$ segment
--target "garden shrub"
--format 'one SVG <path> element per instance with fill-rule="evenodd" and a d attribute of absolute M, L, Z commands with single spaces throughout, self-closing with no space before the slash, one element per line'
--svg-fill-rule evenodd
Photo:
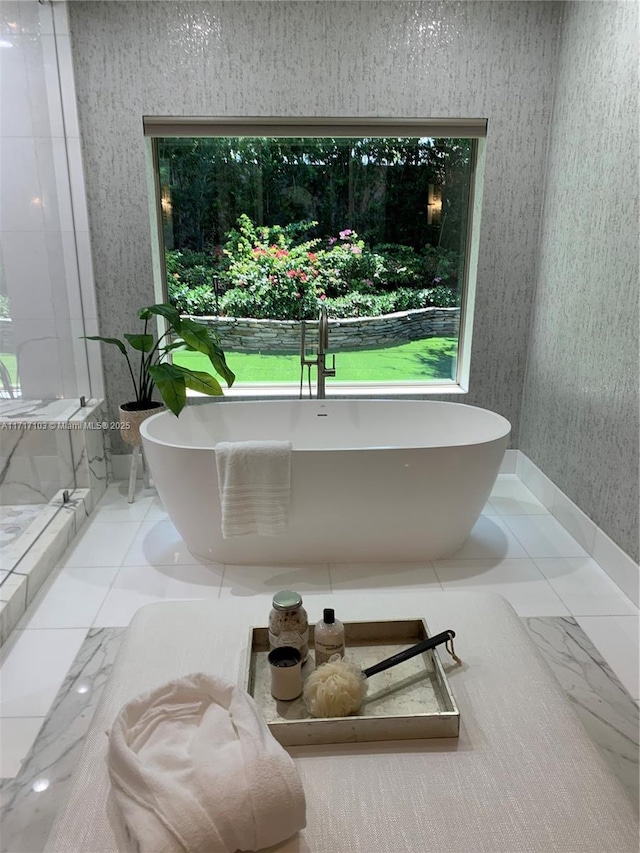
<path fill-rule="evenodd" d="M 347 318 L 373 316 L 390 313 L 393 311 L 390 294 L 365 294 L 356 292 L 344 296 L 326 300 L 325 305 L 327 309 L 328 316 L 332 318 Z"/>
<path fill-rule="evenodd" d="M 304 233 L 314 226 L 313 222 L 292 223 L 284 227 L 278 226 L 259 227 L 254 225 L 248 216 L 242 215 L 238 220 L 238 228 L 230 231 L 223 251 L 228 260 L 227 277 L 234 284 L 224 295 L 221 306 L 226 314 L 242 317 L 285 319 L 316 316 L 317 300 L 325 295 L 324 288 L 317 281 L 319 274 L 319 262 L 315 251 L 320 239 L 303 240 Z"/>
<path fill-rule="evenodd" d="M 292 222 L 284 226 L 257 226 L 244 214 L 237 220 L 237 227 L 229 231 L 223 247 L 216 247 L 213 254 L 186 250 L 167 252 L 167 273 L 169 298 L 179 310 L 196 315 L 216 314 L 217 308 L 213 286 L 214 276 L 218 275 L 219 313 L 231 316 L 270 319 L 314 318 L 323 303 L 332 317 L 372 316 L 434 305 L 448 307 L 457 305 L 456 254 L 430 246 L 419 252 L 411 247 L 397 244 L 381 244 L 369 249 L 353 229 L 345 229 L 323 240 L 319 238 L 307 239 L 308 233 L 318 224 L 313 221 Z"/>
<path fill-rule="evenodd" d="M 278 282 L 265 281 L 248 281 L 226 292 L 221 299 L 221 313 L 230 316 L 261 319 L 290 319 L 315 318 L 318 311 L 318 299 L 313 291 L 302 287 L 298 279 L 286 279 Z"/>
<path fill-rule="evenodd" d="M 417 290 L 408 288 L 400 288 L 391 294 L 393 297 L 394 311 L 403 311 L 422 308 L 426 307 L 431 304 L 428 300 L 428 291 L 424 289 Z"/>
<path fill-rule="evenodd" d="M 388 290 L 392 290 L 398 287 L 424 287 L 426 282 L 422 276 L 421 263 L 421 258 L 412 247 L 396 244 L 382 244 L 374 247 L 375 252 L 384 259 L 384 273 L 381 279 L 381 286 Z"/>
<path fill-rule="evenodd" d="M 182 313 L 198 316 L 210 316 L 218 313 L 214 291 L 211 287 L 204 285 L 197 286 L 192 288 L 184 284 L 175 282 L 168 285 L 168 294 L 171 303 Z M 220 306 L 223 301 L 220 299 Z"/>
<path fill-rule="evenodd" d="M 180 273 L 185 269 L 199 266 L 208 268 L 211 264 L 211 258 L 206 252 L 196 252 L 188 249 L 167 251 L 165 255 L 165 262 L 168 275 L 172 275 L 177 272 Z"/>
<path fill-rule="evenodd" d="M 443 285 L 439 285 L 435 287 L 427 289 L 426 293 L 428 300 L 428 304 L 439 307 L 455 307 L 460 305 L 459 293 L 456 289 Z"/>
<path fill-rule="evenodd" d="M 444 302 L 449 300 L 451 291 L 447 288 L 440 288 L 447 291 L 446 300 L 442 292 L 434 294 L 432 289 L 424 289 L 418 290 L 407 288 L 403 288 L 391 293 L 377 294 L 367 294 L 356 292 L 333 299 L 327 299 L 324 303 L 331 318 L 344 318 L 366 316 L 375 316 L 409 310 L 425 308 L 430 306 L 445 307 Z"/>

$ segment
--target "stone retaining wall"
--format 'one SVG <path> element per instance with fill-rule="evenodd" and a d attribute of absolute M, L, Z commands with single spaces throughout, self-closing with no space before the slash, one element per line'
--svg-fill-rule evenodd
<path fill-rule="evenodd" d="M 374 349 L 434 336 L 457 336 L 459 327 L 459 308 L 432 308 L 405 311 L 374 317 L 329 320 L 330 345 L 329 350 L 333 352 Z M 296 321 L 265 320 L 225 317 L 192 317 L 216 330 L 224 352 L 245 352 L 279 354 L 297 354 L 300 349 L 300 324 Z M 317 337 L 317 321 L 307 321 L 307 351 L 313 351 Z"/>
<path fill-rule="evenodd" d="M 373 349 L 435 336 L 457 336 L 459 324 L 459 308 L 425 308 L 372 317 L 329 320 L 331 352 Z M 263 320 L 227 317 L 195 317 L 191 318 L 205 323 L 215 329 L 220 337 L 222 349 L 228 352 L 244 352 L 286 354 L 298 354 L 300 347 L 300 324 L 296 321 Z M 13 352 L 12 320 L 0 318 L 0 352 Z M 316 347 L 317 331 L 317 321 L 307 321 L 308 352 Z"/>

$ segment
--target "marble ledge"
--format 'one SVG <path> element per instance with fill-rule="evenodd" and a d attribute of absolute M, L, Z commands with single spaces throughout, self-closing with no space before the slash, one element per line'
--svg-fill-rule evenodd
<path fill-rule="evenodd" d="M 0 646 L 5 642 L 12 630 L 26 610 L 27 606 L 27 592 L 28 582 L 26 576 L 9 573 L 2 581 L 0 588 Z"/>
<path fill-rule="evenodd" d="M 80 403 L 79 399 L 27 400 L 0 400 L 0 423 L 10 423 L 12 428 L 16 428 L 18 424 L 25 423 L 25 429 L 30 424 L 36 422 L 56 423 L 84 421 L 96 413 L 105 402 L 101 399 L 94 398 L 87 400 L 84 407 L 80 407 Z"/>
<path fill-rule="evenodd" d="M 64 490 L 59 490 L 48 503 L 42 505 L 38 514 L 17 539 L 8 544 L 0 554 L 2 561 L 2 569 L 6 571 L 13 571 L 23 558 L 31 549 L 39 538 L 61 511 L 68 513 L 73 510 L 74 515 L 80 511 L 80 503 L 86 517 L 88 512 L 87 501 L 88 495 L 86 490 L 69 490 L 72 496 L 68 502 L 64 500 Z M 79 524 L 77 530 L 83 525 Z"/>
<path fill-rule="evenodd" d="M 43 508 L 43 504 L 39 502 L 34 504 L 30 503 L 18 504 L 4 504 L 0 505 L 0 554 L 14 540 L 23 533 L 38 516 Z"/>
<path fill-rule="evenodd" d="M 61 493 L 45 508 L 43 520 L 32 531 L 31 527 L 3 553 L 3 570 L 7 572 L 0 582 L 0 646 L 4 643 L 55 566 L 84 524 L 90 512 L 87 505 L 90 500 L 90 490 L 76 490 L 73 498 L 66 503 Z M 8 560 L 13 560 L 11 567 Z"/>

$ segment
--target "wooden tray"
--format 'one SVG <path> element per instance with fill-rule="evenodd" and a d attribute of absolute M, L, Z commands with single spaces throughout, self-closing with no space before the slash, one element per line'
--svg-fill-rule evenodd
<path fill-rule="evenodd" d="M 288 702 L 275 700 L 270 694 L 270 675 L 267 657 L 269 648 L 267 627 L 250 628 L 246 672 L 243 686 L 256 702 L 275 738 L 284 746 L 455 737 L 459 735 L 459 714 L 439 657 L 435 650 L 430 650 L 368 679 L 368 690 L 359 715 L 335 718 L 314 718 L 310 716 L 301 697 Z M 346 655 L 363 669 L 388 657 L 430 636 L 424 618 L 394 621 L 358 622 L 344 623 Z M 310 625 L 309 637 L 310 645 L 309 657 L 302 670 L 303 679 L 314 669 L 313 650 L 314 626 Z"/>

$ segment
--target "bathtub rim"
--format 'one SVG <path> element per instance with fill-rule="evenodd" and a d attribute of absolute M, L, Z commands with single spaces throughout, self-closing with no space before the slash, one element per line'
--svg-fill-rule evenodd
<path fill-rule="evenodd" d="M 475 412 L 479 411 L 495 419 L 497 429 L 494 435 L 477 440 L 456 441 L 445 444 L 417 445 L 400 444 L 356 446 L 352 447 L 346 446 L 337 448 L 317 447 L 293 448 L 293 453 L 343 452 L 405 450 L 430 450 L 479 446 L 503 440 L 509 436 L 513 427 L 507 418 L 489 409 L 464 403 L 430 400 L 406 400 L 402 401 L 382 399 L 360 400 L 340 400 L 332 401 L 312 399 L 313 400 L 278 400 L 262 401 L 258 400 L 244 401 L 229 400 L 221 404 L 236 407 L 252 406 L 261 403 L 284 404 L 290 406 L 298 404 L 304 405 L 334 403 L 348 403 L 355 402 L 366 406 L 371 403 L 394 405 L 400 402 L 416 405 L 425 405 L 471 409 Z M 178 444 L 149 434 L 149 429 L 157 419 L 164 417 L 177 417 L 169 410 L 165 409 L 144 420 L 139 430 L 143 440 L 168 448 L 184 451 L 214 451 L 217 443 L 204 445 L 198 444 Z M 220 405 L 215 400 L 206 404 L 201 404 L 197 407 Z"/>

